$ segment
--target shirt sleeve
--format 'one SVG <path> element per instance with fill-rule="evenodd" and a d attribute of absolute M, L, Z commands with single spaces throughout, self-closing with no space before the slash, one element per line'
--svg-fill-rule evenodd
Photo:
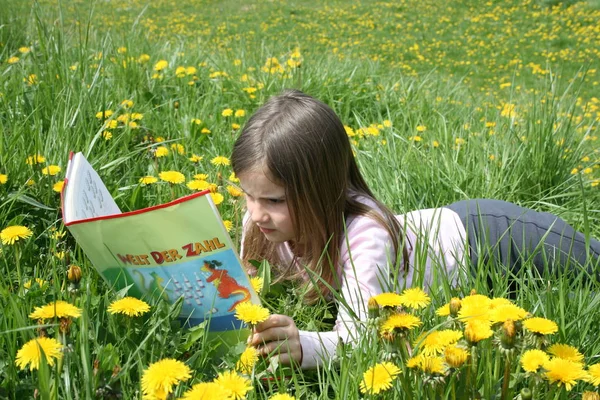
<path fill-rule="evenodd" d="M 314 368 L 333 358 L 340 340 L 346 343 L 350 343 L 358 339 L 358 334 L 368 317 L 368 301 L 370 297 L 384 292 L 385 282 L 389 282 L 389 266 L 394 264 L 394 257 L 391 237 L 385 228 L 372 218 L 357 216 L 349 224 L 341 247 L 339 280 L 340 294 L 338 301 L 338 315 L 333 331 L 329 332 L 314 332 L 300 331 L 300 340 L 303 352 L 301 368 Z"/>

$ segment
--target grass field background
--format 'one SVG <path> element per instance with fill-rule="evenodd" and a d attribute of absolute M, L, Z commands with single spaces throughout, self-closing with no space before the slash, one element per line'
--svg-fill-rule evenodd
<path fill-rule="evenodd" d="M 218 372 L 233 367 L 244 346 L 233 347 L 217 363 L 202 336 L 173 326 L 173 311 L 167 304 L 152 304 L 152 315 L 126 323 L 106 313 L 106 307 L 122 294 L 109 290 L 61 224 L 59 191 L 70 151 L 82 151 L 99 172 L 123 212 L 153 205 L 193 192 L 187 185 L 140 184 L 140 178 L 169 170 L 181 171 L 190 183 L 198 173 L 221 195 L 220 214 L 231 223 L 231 236 L 238 242 L 244 202 L 227 189 L 231 166 L 218 164 L 215 157 L 229 157 L 232 145 L 245 121 L 268 97 L 286 88 L 298 88 L 330 104 L 343 120 L 366 178 L 379 197 L 397 213 L 442 205 L 465 198 L 499 198 L 560 215 L 585 234 L 600 237 L 598 122 L 600 118 L 600 4 L 596 1 L 565 3 L 530 1 L 400 1 L 396 2 L 204 1 L 0 1 L 0 229 L 18 225 L 29 227 L 33 236 L 0 247 L 0 398 L 47 398 L 141 398 L 140 378 L 150 363 L 169 357 L 184 361 L 194 370 L 193 378 L 174 389 L 177 398 L 196 382 L 211 380 Z M 522 284 L 514 301 L 519 306 L 556 322 L 560 328 L 550 342 L 572 344 L 584 354 L 587 366 L 599 363 L 599 289 L 567 276 Z M 294 370 L 288 381 L 263 385 L 257 377 L 248 398 L 265 398 L 284 390 L 299 398 L 357 398 L 364 371 L 384 357 L 394 360 L 394 351 L 368 343 L 343 351 L 337 364 L 315 371 Z M 65 337 L 54 322 L 45 328 L 50 337 L 61 337 L 66 348 L 62 362 L 33 372 L 16 367 L 15 358 L 23 344 L 40 334 L 35 322 L 27 317 L 34 308 L 55 300 L 67 300 L 85 310 Z M 491 342 L 483 346 L 481 362 L 471 368 L 475 377 L 470 396 L 511 398 L 534 381 L 515 362 L 509 363 L 510 392 L 500 391 L 507 358 Z M 432 305 L 421 312 L 424 331 L 443 323 L 434 311 L 455 296 L 464 297 L 473 289 L 489 295 L 485 277 L 491 276 L 494 296 L 506 296 L 506 279 L 497 269 L 481 265 L 479 276 L 452 289 L 446 284 L 431 292 Z M 391 398 L 450 397 L 460 381 L 443 374 L 414 374 L 404 367 L 403 377 L 386 395 Z M 292 315 L 301 328 L 320 329 L 331 312 L 325 303 L 308 310 L 290 287 L 284 296 L 264 293 L 272 311 Z M 581 381 L 573 391 L 556 384 L 538 388 L 537 394 L 576 399 L 595 385 Z M 82 267 L 83 278 L 77 286 L 68 281 L 66 272 L 72 264 Z"/>

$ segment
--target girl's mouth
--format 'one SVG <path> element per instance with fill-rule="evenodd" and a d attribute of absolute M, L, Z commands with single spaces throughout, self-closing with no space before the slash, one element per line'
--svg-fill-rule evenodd
<path fill-rule="evenodd" d="M 260 231 L 265 234 L 267 234 L 271 233 L 275 231 L 275 229 L 271 229 L 260 227 L 259 226 Z"/>

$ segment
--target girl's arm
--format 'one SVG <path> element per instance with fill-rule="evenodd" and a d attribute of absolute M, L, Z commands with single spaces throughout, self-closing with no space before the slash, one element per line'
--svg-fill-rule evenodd
<path fill-rule="evenodd" d="M 310 368 L 315 367 L 333 358 L 340 339 L 345 342 L 351 342 L 357 339 L 360 327 L 366 320 L 368 316 L 367 304 L 370 297 L 386 291 L 389 284 L 389 265 L 395 265 L 395 259 L 390 236 L 385 228 L 371 218 L 358 216 L 348 226 L 345 240 L 341 247 L 341 270 L 338 275 L 340 291 L 335 296 L 339 306 L 338 315 L 333 332 L 315 332 L 303 331 L 299 332 L 303 355 L 301 368 Z"/>

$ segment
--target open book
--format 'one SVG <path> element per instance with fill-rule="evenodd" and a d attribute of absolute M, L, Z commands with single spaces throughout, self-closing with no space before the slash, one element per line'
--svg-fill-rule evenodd
<path fill-rule="evenodd" d="M 127 294 L 140 298 L 156 297 L 172 303 L 183 297 L 183 305 L 180 317 L 186 325 L 193 326 L 209 319 L 211 332 L 238 329 L 241 323 L 234 317 L 234 307 L 242 301 L 259 302 L 217 209 L 208 191 L 199 192 L 170 202 L 136 211 L 122 213 L 97 173 L 81 153 L 70 155 L 62 196 L 62 211 L 64 223 L 99 273 L 116 289 L 122 289 L 131 285 Z"/>

